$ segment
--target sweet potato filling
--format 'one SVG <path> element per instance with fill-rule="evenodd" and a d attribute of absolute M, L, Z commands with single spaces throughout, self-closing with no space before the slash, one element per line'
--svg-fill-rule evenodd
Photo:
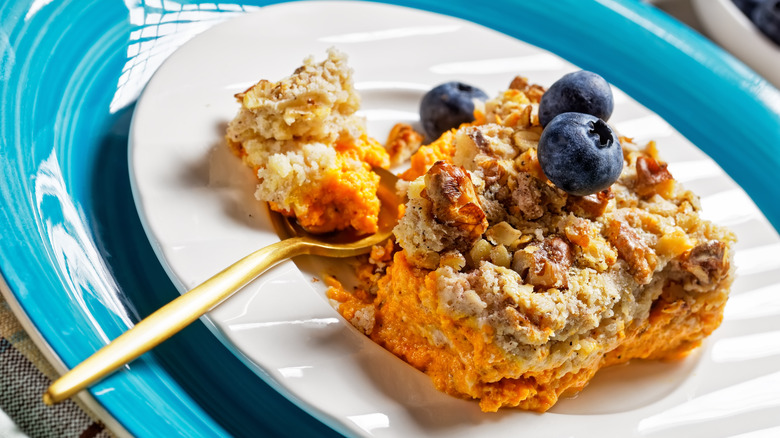
<path fill-rule="evenodd" d="M 371 168 L 376 167 L 388 167 L 387 155 L 383 147 L 373 139 L 364 135 L 354 142 L 341 142 L 335 145 L 336 152 L 334 165 L 324 169 L 319 173 L 317 182 L 306 182 L 293 188 L 285 201 L 293 208 L 286 209 L 274 201 L 270 202 L 271 208 L 288 216 L 294 217 L 301 226 L 314 233 L 321 233 L 345 229 L 350 227 L 363 234 L 376 233 L 380 204 L 376 194 L 380 178 Z M 358 168 L 354 163 L 360 163 Z"/>
<path fill-rule="evenodd" d="M 436 388 L 457 397 L 479 399 L 482 411 L 493 412 L 502 407 L 514 407 L 543 412 L 553 406 L 561 396 L 573 395 L 583 389 L 599 369 L 637 359 L 663 359 L 670 360 L 683 358 L 720 324 L 731 280 L 724 279 L 710 292 L 696 300 L 688 299 L 679 282 L 667 281 L 661 288 L 661 295 L 654 301 L 648 318 L 624 328 L 618 346 L 613 349 L 596 347 L 588 353 L 593 359 L 579 370 L 562 374 L 562 366 L 538 372 L 528 372 L 525 363 L 513 360 L 493 343 L 494 331 L 488 326 L 478 327 L 432 310 L 440 307 L 436 283 L 436 272 L 418 268 L 408 262 L 403 252 L 396 252 L 392 263 L 379 281 L 376 296 L 363 291 L 347 292 L 337 283 L 331 283 L 329 297 L 340 302 L 340 312 L 350 321 L 356 313 L 366 308 L 373 308 L 375 321 L 369 338 L 431 377 Z M 436 342 L 436 332 L 453 343 Z M 540 349 L 539 354 L 544 355 L 546 350 Z"/>

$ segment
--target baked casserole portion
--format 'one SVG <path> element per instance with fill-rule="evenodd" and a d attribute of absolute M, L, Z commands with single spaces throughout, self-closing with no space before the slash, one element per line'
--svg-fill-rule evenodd
<path fill-rule="evenodd" d="M 403 175 L 408 201 L 394 233 L 396 241 L 375 249 L 358 271 L 363 286 L 348 292 L 333 278 L 329 292 L 344 317 L 382 346 L 430 376 L 438 389 L 459 397 L 478 399 L 483 411 L 494 411 L 506 406 L 545 412 L 562 396 L 580 391 L 600 368 L 634 359 L 675 359 L 685 356 L 719 325 L 733 278 L 732 247 L 736 237 L 728 230 L 700 218 L 698 198 L 674 179 L 652 143 L 637 146 L 630 138 L 620 137 L 624 160 L 622 175 L 609 189 L 587 196 L 568 195 L 547 180 L 537 160 L 536 149 L 542 131 L 536 111 L 544 90 L 519 78 L 475 115 L 476 121 L 452 130 L 420 150 L 411 158 L 411 167 Z"/>
<path fill-rule="evenodd" d="M 351 69 L 344 54 L 332 48 L 324 61 L 317 64 L 311 56 L 292 75 L 277 82 L 263 80 L 235 96 L 241 105 L 238 114 L 228 124 L 226 140 L 229 147 L 256 171 L 259 182 L 256 193 L 258 200 L 268 201 L 272 209 L 294 218 L 309 231 L 319 233 L 352 228 L 361 233 L 376 232 L 380 204 L 376 194 L 380 177 L 370 170 L 375 166 L 387 168 L 389 157 L 383 146 L 367 135 L 364 119 L 355 114 L 360 105 L 360 98 L 354 87 Z"/>

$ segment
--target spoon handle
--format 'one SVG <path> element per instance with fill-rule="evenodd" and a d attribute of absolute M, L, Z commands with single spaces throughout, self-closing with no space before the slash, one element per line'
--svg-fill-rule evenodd
<path fill-rule="evenodd" d="M 280 262 L 295 256 L 309 253 L 311 246 L 306 238 L 294 237 L 277 242 L 254 252 L 248 255 L 184 294 L 157 310 L 82 362 L 55 381 L 43 396 L 45 404 L 53 404 L 64 400 L 103 378 L 151 349 L 181 330 L 229 297 L 235 292 L 267 270 Z"/>

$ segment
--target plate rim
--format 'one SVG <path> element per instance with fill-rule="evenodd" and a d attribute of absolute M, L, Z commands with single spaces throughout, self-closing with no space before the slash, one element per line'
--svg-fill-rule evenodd
<path fill-rule="evenodd" d="M 306 400 L 296 396 L 291 388 L 286 387 L 285 382 L 269 376 L 269 370 L 253 363 L 251 354 L 229 340 L 231 336 L 223 331 L 227 328 L 222 328 L 219 323 L 206 316 L 207 324 L 217 338 L 223 342 L 237 355 L 251 364 L 250 368 L 256 371 L 261 377 L 287 397 L 306 410 L 314 415 L 321 421 L 340 432 L 345 429 L 334 426 L 335 424 L 343 427 L 349 417 L 337 416 L 322 412 Z M 187 290 L 183 285 L 182 277 L 176 274 L 176 270 L 162 248 L 166 247 L 170 250 L 170 241 L 167 246 L 161 243 L 167 239 L 160 237 L 165 235 L 159 232 L 150 222 L 149 216 L 146 212 L 149 204 L 154 205 L 154 202 L 145 202 L 145 195 L 153 195 L 154 187 L 149 185 L 149 181 L 143 181 L 146 186 L 145 191 L 139 188 L 138 180 L 139 166 L 143 166 L 143 162 L 139 162 L 139 158 L 132 154 L 137 147 L 131 139 L 138 129 L 134 128 L 131 132 L 130 151 L 131 158 L 129 162 L 131 169 L 131 176 L 133 180 L 133 187 L 134 197 L 138 209 L 141 214 L 143 225 L 148 237 L 154 244 L 158 257 L 168 273 L 181 290 Z M 349 2 L 337 1 L 331 1 L 327 4 L 346 5 Z M 143 108 L 143 95 L 136 110 L 136 114 Z M 221 89 L 222 83 L 213 84 L 209 83 L 209 87 L 213 86 L 217 89 Z M 353 56 L 347 46 L 338 48 Z M 159 83 L 155 89 L 159 93 Z M 303 271 L 305 275 L 312 273 Z M 652 115 L 657 114 L 649 110 Z M 348 28 L 345 32 L 351 32 Z M 542 47 L 540 51 L 546 51 Z M 320 52 L 314 55 L 321 55 Z M 161 134 L 157 133 L 157 138 Z M 151 104 L 146 102 L 147 106 Z"/>
<path fill-rule="evenodd" d="M 747 80 L 747 86 L 759 92 L 766 84 L 763 80 L 759 78 L 749 70 L 745 69 L 743 65 L 734 63 L 734 59 L 724 53 L 713 52 L 713 47 L 709 47 L 709 54 L 716 53 L 717 62 L 733 68 L 732 73 L 739 72 L 743 72 L 732 78 L 740 77 Z M 680 24 L 672 21 L 668 18 L 659 18 L 658 12 L 651 9 L 648 6 L 622 0 L 621 1 L 601 2 L 602 6 L 608 7 L 610 5 L 622 8 L 627 12 L 632 13 L 647 12 L 651 14 L 650 23 L 657 24 L 662 23 L 671 24 L 673 30 L 677 26 L 676 32 L 680 31 Z M 8 288 L 13 298 L 19 301 L 21 311 L 24 318 L 28 318 L 35 328 L 35 320 L 41 322 L 45 320 L 39 313 L 37 317 L 30 315 L 30 310 L 24 306 L 32 304 L 19 295 L 21 289 L 18 284 L 14 284 L 13 280 L 9 281 L 6 272 L 13 272 L 14 268 L 9 264 L 4 263 L 0 268 L 0 273 L 8 284 Z M 448 11 L 443 11 L 439 9 L 441 5 L 435 2 L 429 1 L 400 1 L 398 2 L 387 2 L 406 6 L 411 6 L 419 9 L 442 13 L 446 15 L 454 15 L 462 18 L 470 12 L 464 9 L 459 9 L 457 5 L 449 9 L 443 7 Z M 55 355 L 59 358 L 60 354 L 56 353 L 56 349 L 43 338 L 43 342 L 47 345 L 43 347 L 49 348 L 57 354 Z M 485 25 L 484 18 L 480 21 L 474 20 L 474 17 L 467 17 L 472 21 Z M 569 57 L 563 56 L 573 62 L 582 65 L 582 63 Z M 780 120 L 780 113 L 774 113 L 774 120 Z M 529 43 L 545 48 L 544 46 L 533 42 Z M 772 221 L 776 229 L 776 216 L 774 221 Z M 703 40 L 696 43 L 709 43 Z M 769 103 L 766 103 L 765 108 L 769 108 Z M 645 105 L 652 108 L 652 106 L 646 104 L 640 100 Z M 776 89 L 773 97 L 777 96 Z M 725 75 L 729 71 L 722 73 Z M 458 12 L 463 15 L 457 15 Z M 723 76 L 721 79 L 726 80 Z M 620 87 L 625 90 L 625 87 Z M 726 56 L 725 60 L 722 58 Z M 748 192 L 752 195 L 754 193 Z"/>

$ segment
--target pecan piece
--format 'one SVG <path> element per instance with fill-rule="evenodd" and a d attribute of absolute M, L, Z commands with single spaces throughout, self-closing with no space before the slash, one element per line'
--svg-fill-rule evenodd
<path fill-rule="evenodd" d="M 526 78 L 522 76 L 515 76 L 508 87 L 510 89 L 524 91 L 529 85 L 527 78 Z"/>
<path fill-rule="evenodd" d="M 484 153 L 489 151 L 490 146 L 490 142 L 480 129 L 474 129 L 467 132 L 468 137 L 472 140 L 477 147 L 479 151 Z"/>
<path fill-rule="evenodd" d="M 610 200 L 615 198 L 610 187 L 600 192 L 584 196 L 577 196 L 569 195 L 567 202 L 567 209 L 576 215 L 584 218 L 593 219 L 597 218 L 604 213 Z"/>
<path fill-rule="evenodd" d="M 542 86 L 535 84 L 531 84 L 525 91 L 526 95 L 532 103 L 536 103 L 536 104 L 540 103 L 543 94 L 544 94 L 545 90 Z M 538 125 L 538 120 L 537 123 Z"/>
<path fill-rule="evenodd" d="M 608 240 L 617 250 L 618 256 L 627 262 L 631 273 L 639 284 L 646 284 L 650 282 L 653 273 L 657 265 L 657 257 L 654 251 L 642 240 L 634 229 L 622 221 L 612 219 L 607 224 L 605 231 L 605 236 Z"/>
<path fill-rule="evenodd" d="M 636 192 L 641 196 L 646 197 L 658 194 L 665 198 L 670 196 L 674 187 L 674 178 L 668 170 L 666 163 L 660 163 L 653 158 L 642 156 L 636 159 Z"/>
<path fill-rule="evenodd" d="M 525 94 L 532 103 L 539 103 L 543 94 L 545 89 L 539 85 L 533 84 L 529 84 L 527 78 L 520 76 L 516 76 L 511 82 L 508 88 L 521 91 Z"/>
<path fill-rule="evenodd" d="M 479 200 L 470 177 L 466 171 L 461 168 L 450 164 L 444 161 L 437 161 L 428 171 L 424 177 L 425 187 L 421 195 L 431 201 L 433 217 L 438 221 L 461 231 L 469 246 L 479 239 L 488 227 L 488 223 L 485 213 L 480 205 Z"/>
<path fill-rule="evenodd" d="M 699 284 L 704 285 L 709 285 L 717 283 L 725 277 L 728 273 L 730 268 L 730 264 L 728 259 L 726 246 L 722 241 L 712 240 L 696 246 L 685 253 L 681 257 L 680 266 L 686 271 L 695 277 Z"/>
<path fill-rule="evenodd" d="M 568 288 L 568 277 L 567 273 L 572 263 L 572 257 L 570 244 L 562 238 L 557 236 L 550 236 L 539 244 L 531 244 L 516 252 L 513 257 L 512 268 L 522 276 L 526 284 L 542 289 L 556 288 L 563 289 Z"/>
<path fill-rule="evenodd" d="M 390 160 L 391 166 L 396 166 L 410 158 L 415 151 L 422 145 L 423 139 L 423 135 L 415 131 L 411 125 L 404 123 L 398 123 L 391 129 L 386 143 L 385 148 L 390 156 Z"/>
<path fill-rule="evenodd" d="M 570 195 L 566 203 L 566 208 L 571 212 L 578 216 L 588 219 L 595 219 L 600 216 L 606 211 L 609 200 L 616 196 L 612 193 L 612 188 L 608 188 L 599 192 L 584 196 L 576 196 Z"/>

